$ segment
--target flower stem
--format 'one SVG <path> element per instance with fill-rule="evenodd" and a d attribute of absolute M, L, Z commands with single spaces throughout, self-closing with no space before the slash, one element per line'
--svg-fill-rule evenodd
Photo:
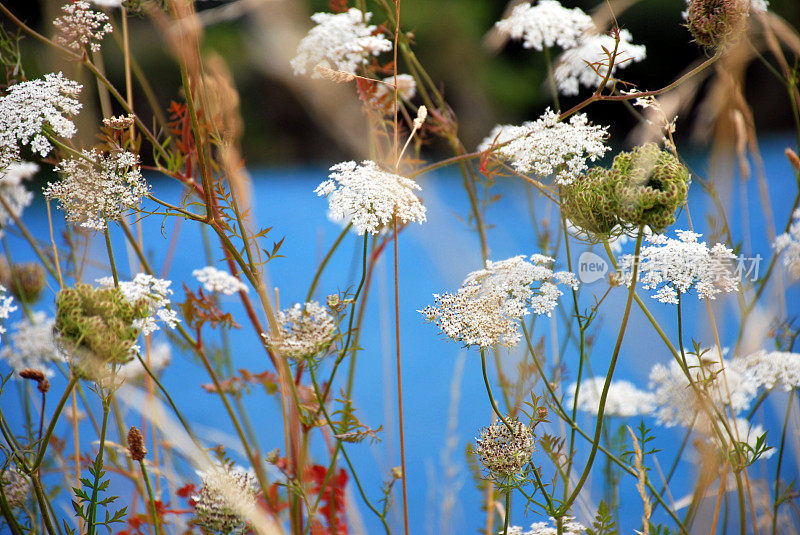
<path fill-rule="evenodd" d="M 482 347 L 480 351 L 483 376 L 486 389 L 491 405 L 495 413 L 512 434 L 512 436 L 516 433 L 499 409 L 493 396 L 490 383 L 488 377 L 486 365 L 485 351 Z"/>

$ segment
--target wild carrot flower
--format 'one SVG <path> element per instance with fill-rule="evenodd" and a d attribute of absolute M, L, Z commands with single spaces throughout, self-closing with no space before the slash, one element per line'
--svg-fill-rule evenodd
<path fill-rule="evenodd" d="M 372 16 L 370 12 L 363 12 L 356 8 L 351 8 L 346 12 L 336 14 L 326 13 L 316 13 L 310 18 L 316 25 L 298 45 L 297 56 L 290 61 L 295 75 L 304 75 L 310 72 L 313 79 L 321 76 L 313 69 L 320 64 L 329 68 L 354 74 L 360 66 L 366 64 L 369 58 L 391 50 L 393 45 L 387 38 L 378 32 L 376 26 L 368 24 Z"/>
<path fill-rule="evenodd" d="M 151 190 L 141 174 L 138 155 L 120 150 L 104 154 L 94 150 L 81 152 L 83 156 L 63 160 L 56 169 L 62 177 L 60 181 L 48 183 L 44 191 L 45 197 L 57 199 L 68 221 L 89 229 L 102 230 L 106 228 L 108 221 L 118 220 L 129 209 L 135 208 L 144 196 Z"/>
<path fill-rule="evenodd" d="M 33 199 L 33 194 L 26 189 L 23 182 L 31 179 L 39 169 L 38 164 L 27 162 L 15 162 L 4 169 L 0 169 L 0 196 L 8 207 L 7 211 L 4 205 L 0 203 L 0 238 L 3 234 L 3 230 L 15 217 L 20 218 L 25 208 L 29 206 Z"/>
<path fill-rule="evenodd" d="M 731 363 L 742 373 L 748 374 L 758 386 L 771 389 L 779 385 L 785 392 L 800 387 L 800 353 L 761 350 L 746 357 L 735 357 Z"/>
<path fill-rule="evenodd" d="M 203 286 L 206 291 L 213 292 L 218 292 L 227 295 L 232 295 L 240 291 L 249 292 L 248 287 L 237 278 L 225 271 L 220 270 L 212 266 L 207 266 L 203 268 L 194 270 L 192 274 Z"/>
<path fill-rule="evenodd" d="M 508 535 L 557 535 L 558 531 L 554 525 L 556 520 L 550 516 L 550 523 L 544 522 L 536 522 L 531 525 L 529 530 L 523 532 L 523 528 L 516 526 L 510 526 L 508 530 Z M 585 533 L 587 528 L 584 525 L 574 521 L 574 517 L 564 516 L 562 519 L 562 535 L 581 535 Z"/>
<path fill-rule="evenodd" d="M 794 279 L 800 279 L 800 209 L 796 209 L 792 214 L 793 220 L 788 232 L 782 234 L 777 237 L 773 245 L 777 254 L 783 253 L 783 263 L 789 272 L 790 276 Z"/>
<path fill-rule="evenodd" d="M 29 368 L 43 372 L 48 377 L 52 377 L 54 373 L 51 364 L 66 361 L 65 356 L 58 350 L 54 336 L 53 330 L 55 322 L 54 318 L 48 317 L 46 313 L 39 311 L 25 317 L 12 325 L 11 343 L 5 345 L 0 351 L 0 358 L 8 364 L 17 372 Z"/>
<path fill-rule="evenodd" d="M 12 296 L 6 294 L 7 290 L 4 286 L 0 285 L 0 320 L 4 320 L 9 318 L 11 313 L 15 311 L 17 308 L 13 303 L 14 300 Z M 0 321 L 0 334 L 4 334 L 6 331 L 4 326 Z M 2 337 L 0 337 L 0 341 L 2 341 Z"/>
<path fill-rule="evenodd" d="M 75 124 L 68 118 L 79 113 L 82 105 L 77 99 L 82 86 L 76 82 L 66 79 L 60 72 L 45 75 L 44 79 L 38 79 L 22 82 L 9 87 L 6 95 L 0 98 L 0 170 L 20 160 L 20 145 L 30 146 L 31 150 L 43 157 L 48 155 L 53 147 L 44 132 L 49 131 L 54 135 L 70 139 L 76 132 Z"/>
<path fill-rule="evenodd" d="M 604 411 L 605 416 L 613 416 L 628 417 L 651 414 L 654 406 L 654 399 L 651 393 L 639 389 L 629 381 L 621 380 L 616 380 L 611 382 L 607 396 Z M 597 376 L 582 382 L 578 393 L 577 406 L 580 410 L 593 414 L 598 414 L 601 395 L 605 381 L 605 377 Z M 567 399 L 572 400 L 578 385 L 574 383 L 567 388 Z"/>
<path fill-rule="evenodd" d="M 526 262 L 524 254 L 497 262 L 488 261 L 486 268 L 470 273 L 456 293 L 434 294 L 434 303 L 419 311 L 427 320 L 436 324 L 447 337 L 465 344 L 489 347 L 498 344 L 511 348 L 520 341 L 519 319 L 531 312 L 550 315 L 562 293 L 558 287 L 559 283 L 576 288 L 578 283 L 574 275 L 568 272 L 554 272 L 548 267 L 554 259 L 540 255 L 534 255 Z"/>
<path fill-rule="evenodd" d="M 52 22 L 58 31 L 54 41 L 76 52 L 82 52 L 87 45 L 93 52 L 100 51 L 100 42 L 105 35 L 113 31 L 113 27 L 109 22 L 109 17 L 101 12 L 92 10 L 90 2 L 83 0 L 75 0 L 67 3 L 60 10 L 64 13 Z"/>
<path fill-rule="evenodd" d="M 476 452 L 481 463 L 492 476 L 498 478 L 512 478 L 521 473 L 529 461 L 535 448 L 535 437 L 527 425 L 512 419 L 507 419 L 511 431 L 504 422 L 497 422 L 483 429 L 480 435 L 476 440 Z"/>
<path fill-rule="evenodd" d="M 304 304 L 295 303 L 291 308 L 280 311 L 277 316 L 277 321 L 280 326 L 278 333 L 262 334 L 266 344 L 272 349 L 289 358 L 296 360 L 317 356 L 328 348 L 335 333 L 336 323 L 334 318 L 325 308 L 315 301 L 311 301 Z"/>
<path fill-rule="evenodd" d="M 2 474 L 0 478 L 0 484 L 2 484 L 4 494 L 8 504 L 11 509 L 23 507 L 31 493 L 31 485 L 29 479 L 15 468 L 9 467 Z"/>
<path fill-rule="evenodd" d="M 631 33 L 626 30 L 619 30 L 619 41 L 618 46 L 613 36 L 601 34 L 588 34 L 581 38 L 576 46 L 565 51 L 560 57 L 553 73 L 554 78 L 561 93 L 565 95 L 578 95 L 580 85 L 591 88 L 597 88 L 608 73 L 609 61 L 609 54 L 614 52 L 616 46 L 616 55 L 611 73 L 612 77 L 618 68 L 623 68 L 634 62 L 639 62 L 646 58 L 646 50 L 643 45 L 633 45 Z"/>
<path fill-rule="evenodd" d="M 426 209 L 413 191 L 422 189 L 413 180 L 382 170 L 374 161 L 365 161 L 360 164 L 350 161 L 331 166 L 329 178 L 320 184 L 315 190 L 318 196 L 327 197 L 332 219 L 351 222 L 358 235 L 362 235 L 366 232 L 376 235 L 382 227 L 391 223 L 395 214 L 399 220 L 405 223 L 412 221 L 422 223 L 426 221 Z"/>
<path fill-rule="evenodd" d="M 559 114 L 548 109 L 537 121 L 527 122 L 520 126 L 497 125 L 478 147 L 479 151 L 492 150 L 500 159 L 508 160 L 517 172 L 524 174 L 530 173 L 540 177 L 555 175 L 556 184 L 569 184 L 588 168 L 586 161 L 594 161 L 603 156 L 608 149 L 603 142 L 607 137 L 607 128 L 590 124 L 585 114 L 574 114 L 567 123 L 559 121 Z"/>
<path fill-rule="evenodd" d="M 132 281 L 119 281 L 119 289 L 130 304 L 146 303 L 149 312 L 147 317 L 135 320 L 133 324 L 133 328 L 140 329 L 143 334 L 147 335 L 159 329 L 158 322 L 162 322 L 173 330 L 179 321 L 176 311 L 170 308 L 171 303 L 169 297 L 174 292 L 170 289 L 171 281 L 157 278 L 145 273 L 138 273 Z M 98 284 L 107 288 L 114 288 L 113 278 L 105 277 L 97 280 Z"/>
<path fill-rule="evenodd" d="M 256 484 L 255 477 L 242 470 L 229 467 L 216 466 L 200 474 L 202 478 L 202 485 L 197 495 L 191 497 L 195 503 L 195 521 L 210 532 L 226 534 L 243 529 L 256 507 Z"/>
<path fill-rule="evenodd" d="M 715 299 L 719 293 L 738 291 L 739 284 L 732 266 L 737 257 L 732 250 L 719 243 L 709 249 L 705 242 L 697 241 L 702 235 L 689 231 L 677 230 L 678 240 L 659 234 L 651 234 L 645 238 L 650 244 L 642 248 L 638 259 L 639 267 L 639 282 L 644 288 L 658 291 L 651 297 L 663 303 L 678 304 L 678 292 L 684 294 L 694 289 L 699 299 Z M 619 265 L 626 285 L 630 285 L 635 258 L 631 255 L 626 255 L 620 258 Z"/>
<path fill-rule="evenodd" d="M 540 51 L 544 48 L 550 48 L 556 45 L 564 49 L 575 47 L 582 36 L 594 27 L 591 17 L 578 8 L 571 9 L 565 8 L 556 0 L 540 0 L 535 6 L 527 2 L 516 6 L 508 17 L 494 24 L 497 30 L 515 40 L 522 40 L 524 48 L 532 48 Z"/>

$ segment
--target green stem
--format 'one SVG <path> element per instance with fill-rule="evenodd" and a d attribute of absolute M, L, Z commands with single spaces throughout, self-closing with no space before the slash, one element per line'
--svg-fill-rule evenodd
<path fill-rule="evenodd" d="M 87 527 L 87 535 L 94 535 L 96 528 L 97 501 L 101 482 L 106 434 L 107 430 L 108 418 L 110 411 L 110 399 L 103 398 L 103 417 L 101 431 L 99 439 L 99 450 L 94 465 L 94 479 L 91 500 L 89 506 L 89 515 Z"/>
<path fill-rule="evenodd" d="M 150 511 L 153 518 L 154 535 L 161 535 L 161 530 L 160 523 L 156 508 L 150 481 L 144 461 L 140 460 L 139 462 L 144 482 L 146 487 L 149 500 Z"/>
<path fill-rule="evenodd" d="M 771 534 L 776 535 L 778 509 L 780 505 L 779 501 L 780 481 L 780 477 L 782 465 L 789 418 L 791 413 L 792 403 L 795 392 L 794 388 L 790 393 L 786 408 L 782 431 L 778 454 L 778 458 L 774 486 L 774 500 L 772 510 L 772 517 Z"/>
<path fill-rule="evenodd" d="M 39 450 L 36 459 L 31 467 L 31 471 L 37 471 L 41 465 L 51 437 L 54 431 L 55 426 L 72 390 L 78 381 L 78 377 L 71 377 L 66 389 L 61 397 L 45 433 L 39 445 Z"/>
<path fill-rule="evenodd" d="M 495 413 L 498 417 L 508 429 L 512 436 L 515 435 L 515 431 L 500 411 L 492 394 L 491 386 L 488 377 L 486 365 L 485 352 L 483 346 L 480 351 L 483 376 L 486 389 L 491 405 Z"/>
<path fill-rule="evenodd" d="M 507 535 L 508 531 L 510 515 L 511 496 L 511 492 L 510 490 L 505 493 L 505 509 L 504 522 L 503 535 Z"/>
<path fill-rule="evenodd" d="M 312 298 L 319 280 L 327 264 L 342 241 L 352 227 L 352 223 L 348 223 L 348 224 L 339 235 L 321 262 L 316 271 L 306 297 L 306 302 L 310 301 Z"/>
<path fill-rule="evenodd" d="M 110 266 L 115 287 L 119 287 L 119 279 L 115 263 L 112 245 L 111 243 L 110 234 L 108 226 L 106 226 L 104 230 L 105 239 L 106 247 L 109 259 Z"/>

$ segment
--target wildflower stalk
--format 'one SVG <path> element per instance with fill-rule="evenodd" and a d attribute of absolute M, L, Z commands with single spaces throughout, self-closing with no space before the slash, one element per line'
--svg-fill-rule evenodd
<path fill-rule="evenodd" d="M 68 399 L 70 394 L 78 381 L 77 376 L 72 376 L 52 416 L 48 426 L 39 445 L 39 451 L 34 461 L 29 470 L 37 472 L 43 461 L 46 450 L 60 415 Z"/>
<path fill-rule="evenodd" d="M 99 450 L 94 465 L 94 479 L 90 504 L 89 504 L 87 528 L 87 535 L 93 535 L 96 529 L 95 520 L 96 519 L 98 494 L 101 483 L 101 477 L 103 466 L 103 462 L 108 419 L 110 408 L 110 398 L 113 394 L 109 393 L 108 397 L 102 395 L 103 416 L 101 430 L 99 437 Z"/>
<path fill-rule="evenodd" d="M 119 280 L 115 263 L 114 258 L 113 250 L 110 237 L 110 233 L 107 225 L 104 230 L 105 240 L 106 247 L 109 259 L 110 267 L 115 287 L 119 287 Z"/>
<path fill-rule="evenodd" d="M 352 227 L 352 223 L 348 223 L 339 235 L 320 263 L 316 270 L 305 299 L 306 303 L 311 300 L 315 291 L 320 278 L 329 261 L 347 234 L 348 234 Z"/>
<path fill-rule="evenodd" d="M 776 535 L 777 531 L 778 508 L 782 504 L 779 502 L 780 496 L 780 477 L 782 468 L 784 451 L 785 447 L 788 423 L 792 408 L 795 391 L 794 389 L 790 391 L 784 418 L 778 452 L 778 457 L 774 485 L 774 498 L 772 508 L 771 535 Z"/>
<path fill-rule="evenodd" d="M 139 460 L 139 463 L 143 480 L 144 480 L 147 492 L 150 511 L 153 521 L 154 535 L 161 535 L 162 531 L 159 518 L 156 509 L 154 496 L 152 490 L 150 481 L 144 460 Z"/>
<path fill-rule="evenodd" d="M 515 434 L 514 430 L 499 409 L 493 396 L 489 379 L 488 378 L 486 364 L 485 351 L 483 347 L 480 350 L 483 376 L 485 385 L 489 400 L 493 410 L 498 417 L 508 429 L 512 436 Z"/>
<path fill-rule="evenodd" d="M 511 490 L 505 491 L 505 507 L 504 522 L 503 535 L 507 535 L 508 531 L 510 515 L 511 497 Z"/>

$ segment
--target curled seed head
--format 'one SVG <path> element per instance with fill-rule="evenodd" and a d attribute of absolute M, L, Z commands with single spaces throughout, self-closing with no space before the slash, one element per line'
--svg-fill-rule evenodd
<path fill-rule="evenodd" d="M 476 441 L 476 449 L 480 461 L 493 477 L 510 478 L 520 473 L 529 461 L 535 448 L 535 439 L 529 428 L 524 424 L 515 420 L 507 419 L 511 429 L 503 422 L 494 423 L 482 431 L 480 436 Z"/>

